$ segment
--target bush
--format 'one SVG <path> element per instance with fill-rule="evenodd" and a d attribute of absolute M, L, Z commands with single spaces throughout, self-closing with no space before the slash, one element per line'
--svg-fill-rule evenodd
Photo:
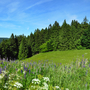
<path fill-rule="evenodd" d="M 87 48 L 85 47 L 84 47 L 80 45 L 76 47 L 78 48 L 76 49 L 81 50 L 79 49 L 85 50 Z"/>

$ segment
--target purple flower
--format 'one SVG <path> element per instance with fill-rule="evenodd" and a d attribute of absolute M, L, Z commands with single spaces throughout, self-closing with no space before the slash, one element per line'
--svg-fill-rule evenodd
<path fill-rule="evenodd" d="M 2 69 L 0 67 L 0 75 L 2 73 Z"/>
<path fill-rule="evenodd" d="M 61 66 L 61 63 L 60 64 Z"/>
<path fill-rule="evenodd" d="M 56 68 L 56 65 L 53 66 Z"/>
<path fill-rule="evenodd" d="M 4 64 L 2 61 L 1 64 Z"/>
<path fill-rule="evenodd" d="M 21 70 L 21 73 L 23 73 L 23 70 Z"/>
<path fill-rule="evenodd" d="M 81 56 L 84 57 L 84 55 Z"/>
<path fill-rule="evenodd" d="M 17 72 L 17 67 L 16 70 Z"/>
<path fill-rule="evenodd" d="M 5 67 L 6 69 L 6 66 Z"/>
<path fill-rule="evenodd" d="M 90 63 L 89 66 L 90 68 Z"/>
<path fill-rule="evenodd" d="M 25 67 L 26 66 L 24 64 L 24 70 L 27 71 L 29 69 Z"/>
<path fill-rule="evenodd" d="M 83 67 L 85 68 L 85 64 Z"/>
<path fill-rule="evenodd" d="M 66 70 L 66 65 L 65 68 Z"/>
<path fill-rule="evenodd" d="M 29 75 L 31 71 L 29 68 Z"/>

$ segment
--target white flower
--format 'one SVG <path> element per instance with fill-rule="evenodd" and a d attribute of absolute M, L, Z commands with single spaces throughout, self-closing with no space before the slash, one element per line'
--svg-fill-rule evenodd
<path fill-rule="evenodd" d="M 31 86 L 31 88 L 35 89 L 35 86 Z"/>
<path fill-rule="evenodd" d="M 69 90 L 67 87 L 66 90 Z"/>
<path fill-rule="evenodd" d="M 9 72 L 3 71 L 1 71 L 5 74 L 7 74 Z"/>
<path fill-rule="evenodd" d="M 43 77 L 45 81 L 50 81 L 48 77 Z"/>
<path fill-rule="evenodd" d="M 19 71 L 20 71 L 20 69 L 16 70 Z"/>
<path fill-rule="evenodd" d="M 1 74 L 0 77 L 1 80 L 4 76 L 4 74 Z"/>
<path fill-rule="evenodd" d="M 45 83 L 43 83 L 46 88 L 48 88 L 48 84 L 44 82 Z"/>
<path fill-rule="evenodd" d="M 20 83 L 17 82 L 13 85 L 16 86 L 18 88 L 22 87 L 24 86 Z"/>
<path fill-rule="evenodd" d="M 23 69 L 23 67 L 20 68 Z"/>
<path fill-rule="evenodd" d="M 23 71 L 23 74 L 25 74 L 25 71 Z"/>
<path fill-rule="evenodd" d="M 59 86 L 55 86 L 55 88 L 59 89 Z"/>
<path fill-rule="evenodd" d="M 7 86 L 3 86 L 5 88 L 9 88 Z"/>
<path fill-rule="evenodd" d="M 38 79 L 34 79 L 33 78 L 32 83 L 36 83 L 35 84 L 37 83 L 38 85 L 40 82 L 40 80 Z"/>

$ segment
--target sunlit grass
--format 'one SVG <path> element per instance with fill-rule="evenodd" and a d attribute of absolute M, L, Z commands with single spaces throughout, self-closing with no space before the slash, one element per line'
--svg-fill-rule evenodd
<path fill-rule="evenodd" d="M 61 51 L 53 51 L 44 53 L 40 53 L 31 57 L 24 60 L 22 61 L 29 62 L 34 61 L 32 62 L 36 61 L 34 62 L 39 62 L 39 60 L 45 61 L 46 60 L 50 60 L 48 61 L 52 63 L 52 61 L 57 64 L 60 63 L 62 63 L 62 65 L 70 64 L 71 62 L 75 62 L 77 60 L 81 61 L 83 59 L 82 55 L 84 55 L 84 58 L 90 58 L 90 49 L 85 49 L 87 50 L 75 50 Z"/>

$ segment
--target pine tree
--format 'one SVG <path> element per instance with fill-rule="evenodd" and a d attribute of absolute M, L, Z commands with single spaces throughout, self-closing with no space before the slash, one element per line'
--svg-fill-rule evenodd
<path fill-rule="evenodd" d="M 81 45 L 85 47 L 87 48 L 85 49 L 90 49 L 90 22 L 88 28 L 88 29 L 84 31 L 84 33 L 81 40 Z"/>
<path fill-rule="evenodd" d="M 28 48 L 26 44 L 26 43 L 24 36 L 19 47 L 19 52 L 18 56 L 19 60 L 20 60 L 24 59 L 28 57 Z"/>

